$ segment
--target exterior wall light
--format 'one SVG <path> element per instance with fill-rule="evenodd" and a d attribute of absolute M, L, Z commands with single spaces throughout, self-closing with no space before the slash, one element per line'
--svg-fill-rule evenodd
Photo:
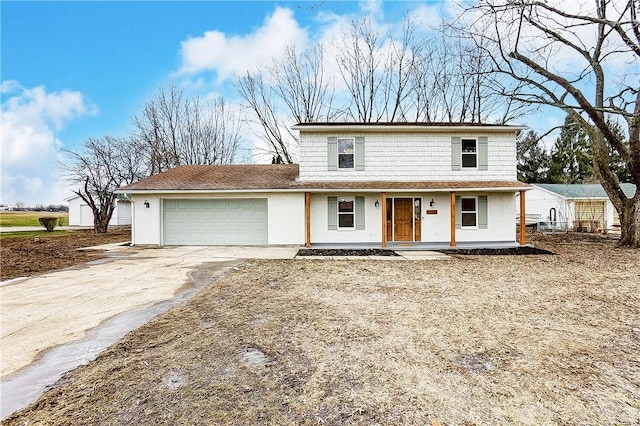
<path fill-rule="evenodd" d="M 378 200 L 376 200 L 374 204 L 376 208 L 379 207 L 380 204 Z"/>
<path fill-rule="evenodd" d="M 150 204 L 148 200 L 145 200 L 143 204 L 144 204 L 145 208 L 150 208 Z"/>
<path fill-rule="evenodd" d="M 435 202 L 433 198 L 432 198 L 429 204 L 431 208 L 432 207 L 435 205 Z"/>

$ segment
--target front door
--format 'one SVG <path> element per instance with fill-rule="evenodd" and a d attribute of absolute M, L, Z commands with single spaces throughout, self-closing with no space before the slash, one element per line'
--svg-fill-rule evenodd
<path fill-rule="evenodd" d="M 413 241 L 413 202 L 411 198 L 396 198 L 394 201 L 394 231 L 395 241 Z"/>

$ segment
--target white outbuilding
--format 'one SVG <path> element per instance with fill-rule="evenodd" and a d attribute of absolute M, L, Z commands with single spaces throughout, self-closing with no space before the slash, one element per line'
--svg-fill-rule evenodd
<path fill-rule="evenodd" d="M 69 204 L 69 226 L 93 227 L 93 213 L 91 207 L 79 196 L 74 194 L 74 195 L 65 199 Z M 117 200 L 116 203 L 117 203 L 111 219 L 108 226 L 124 226 L 131 225 L 132 221 L 131 210 L 131 203 L 126 200 Z"/>

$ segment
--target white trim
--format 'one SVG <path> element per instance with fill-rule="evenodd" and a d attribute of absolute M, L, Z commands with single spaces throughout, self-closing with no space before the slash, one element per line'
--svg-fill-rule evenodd
<path fill-rule="evenodd" d="M 463 125 L 457 126 L 445 126 L 439 125 L 427 126 L 413 125 L 409 124 L 403 125 L 391 125 L 343 124 L 331 124 L 327 125 L 319 124 L 305 125 L 296 124 L 290 128 L 302 132 L 342 133 L 349 132 L 371 132 L 375 133 L 386 132 L 404 132 L 436 133 L 469 132 L 479 133 L 498 132 L 502 132 L 513 133 L 528 129 L 528 127 L 519 125 L 509 126 L 494 125 L 488 126 L 467 126 Z"/>
<path fill-rule="evenodd" d="M 452 187 L 438 188 L 389 188 L 382 187 L 378 188 L 339 188 L 335 189 L 321 188 L 303 188 L 281 189 L 245 189 L 247 190 L 233 189 L 199 190 L 138 190 L 116 191 L 116 193 L 145 194 L 152 195 L 156 194 L 160 195 L 165 194 L 180 194 L 187 198 L 192 194 L 213 194 L 242 193 L 299 193 L 304 194 L 305 192 L 326 193 L 331 193 L 358 192 L 365 193 L 388 192 L 449 192 L 453 191 L 458 192 L 476 192 L 480 191 L 487 192 L 511 192 L 528 191 L 534 189 L 533 187 L 499 187 L 491 188 L 483 187 L 461 188 Z"/>

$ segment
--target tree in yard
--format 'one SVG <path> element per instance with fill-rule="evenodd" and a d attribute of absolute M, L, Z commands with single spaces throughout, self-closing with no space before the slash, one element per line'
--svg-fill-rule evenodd
<path fill-rule="evenodd" d="M 131 143 L 129 139 L 105 136 L 101 138 L 90 138 L 84 143 L 81 151 L 64 150 L 68 157 L 68 161 L 62 164 L 67 179 L 70 183 L 81 186 L 73 192 L 78 195 L 92 210 L 94 218 L 94 232 L 99 233 L 106 233 L 115 207 L 116 195 L 114 191 L 120 186 L 132 183 L 146 176 L 146 167 L 140 160 L 140 155 L 135 144 Z"/>
<path fill-rule="evenodd" d="M 550 157 L 543 146 L 539 137 L 533 130 L 528 132 L 520 134 L 516 141 L 517 159 L 517 168 L 518 180 L 527 183 L 547 183 L 549 180 L 549 169 Z"/>
<path fill-rule="evenodd" d="M 160 88 L 153 98 L 146 102 L 141 113 L 133 118 L 134 125 L 133 140 L 146 161 L 149 175 L 156 174 L 179 165 L 190 164 L 232 164 L 241 141 L 241 121 L 221 97 L 207 103 L 199 98 L 187 98 L 183 92 L 172 86 L 167 90 Z"/>
<path fill-rule="evenodd" d="M 114 192 L 118 187 L 129 184 L 148 176 L 159 173 L 179 165 L 192 164 L 231 164 L 241 143 L 241 122 L 221 97 L 208 103 L 198 98 L 189 98 L 173 86 L 169 90 L 159 89 L 156 95 L 144 105 L 143 112 L 133 119 L 135 128 L 130 137 L 105 136 L 86 140 L 81 151 L 64 150 L 69 160 L 62 164 L 68 181 L 81 186 L 74 193 L 80 196 L 93 211 L 95 233 L 105 233 L 115 207 L 116 196 Z"/>
<path fill-rule="evenodd" d="M 560 131 L 560 135 L 556 140 L 551 155 L 549 170 L 549 178 L 552 183 L 556 183 L 577 184 L 595 181 L 595 175 L 592 163 L 592 153 L 586 132 L 579 123 L 568 114 Z"/>
<path fill-rule="evenodd" d="M 282 57 L 274 59 L 270 67 L 265 67 L 259 71 L 249 71 L 236 79 L 236 87 L 246 106 L 252 113 L 252 120 L 261 130 L 258 135 L 266 144 L 274 158 L 280 158 L 283 163 L 294 163 L 294 157 L 291 144 L 298 141 L 290 129 L 291 124 L 330 120 L 334 113 L 331 106 L 333 98 L 332 82 L 325 73 L 324 60 L 324 49 L 322 45 L 317 45 L 308 51 L 298 52 L 293 45 L 287 48 Z"/>
<path fill-rule="evenodd" d="M 558 1 L 520 0 L 486 0 L 467 10 L 465 23 L 460 26 L 460 33 L 484 49 L 490 58 L 491 72 L 506 76 L 519 83 L 514 90 L 502 90 L 503 95 L 520 103 L 555 107 L 563 110 L 585 130 L 593 156 L 595 173 L 619 215 L 621 226 L 620 246 L 640 247 L 640 88 L 637 64 L 640 59 L 640 31 L 638 21 L 639 3 L 635 0 L 597 0 L 577 4 Z M 633 197 L 627 198 L 621 188 L 618 177 L 611 167 L 611 155 L 616 153 L 628 168 L 631 179 L 637 189 Z M 628 144 L 615 130 L 608 119 L 625 122 Z"/>
<path fill-rule="evenodd" d="M 631 175 L 629 170 L 628 163 L 623 160 L 616 150 L 609 146 L 610 150 L 609 156 L 610 158 L 610 166 L 612 171 L 618 178 L 619 182 L 631 182 Z M 629 143 L 620 124 L 609 119 L 608 122 L 613 131 L 623 142 L 623 144 L 628 151 L 629 148 Z"/>

